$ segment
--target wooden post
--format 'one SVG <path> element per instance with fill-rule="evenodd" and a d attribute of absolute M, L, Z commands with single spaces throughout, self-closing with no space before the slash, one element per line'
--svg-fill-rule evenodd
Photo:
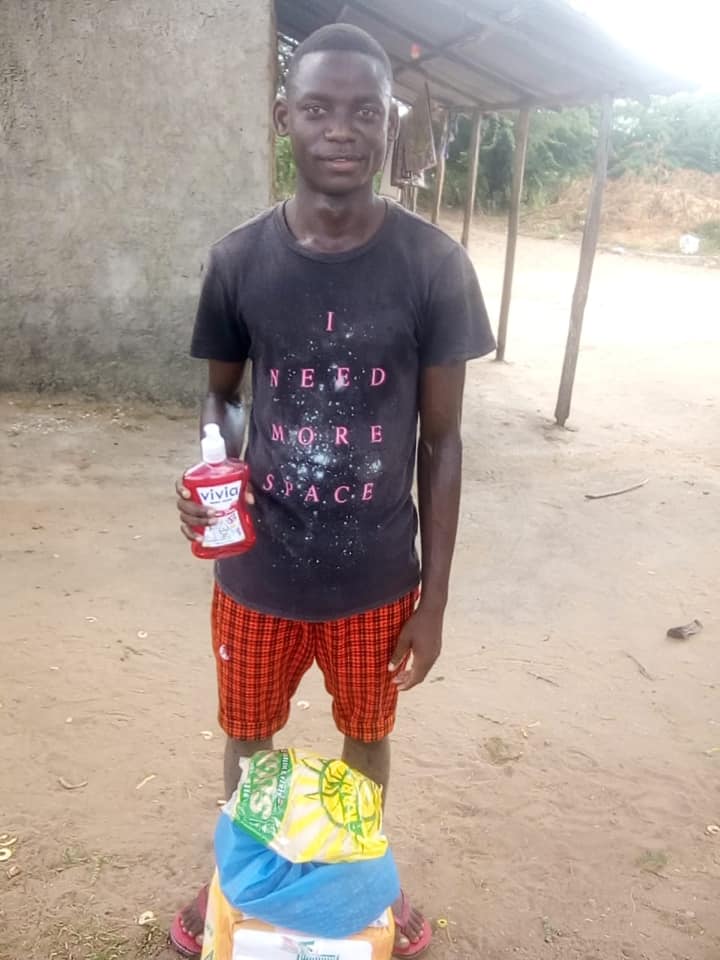
<path fill-rule="evenodd" d="M 582 241 L 578 274 L 573 299 L 565 354 L 555 413 L 557 424 L 564 426 L 569 416 L 583 322 L 599 235 L 603 197 L 607 173 L 613 113 L 613 98 L 608 95 L 603 98 L 602 113 L 589 206 Z"/>
<path fill-rule="evenodd" d="M 435 186 L 434 199 L 432 213 L 432 224 L 438 224 L 441 208 L 446 169 L 446 164 L 445 151 L 447 142 L 449 122 L 449 111 L 445 110 L 440 143 L 440 149 L 437 161 L 435 176 Z"/>
<path fill-rule="evenodd" d="M 515 126 L 515 141 L 512 189 L 510 203 L 504 279 L 497 342 L 496 360 L 500 362 L 505 360 L 508 323 L 511 300 L 522 194 L 527 154 L 530 116 L 530 111 L 526 108 L 519 113 Z"/>
<path fill-rule="evenodd" d="M 465 210 L 461 242 L 466 249 L 469 245 L 470 229 L 474 210 L 480 146 L 482 127 L 482 111 L 477 107 L 473 113 L 471 139 L 468 160 L 469 160 Z"/>

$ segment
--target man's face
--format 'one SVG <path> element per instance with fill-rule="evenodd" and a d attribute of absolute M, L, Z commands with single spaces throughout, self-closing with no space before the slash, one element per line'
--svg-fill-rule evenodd
<path fill-rule="evenodd" d="M 391 96 L 390 83 L 380 62 L 367 55 L 353 52 L 327 51 L 307 54 L 301 59 L 287 96 L 276 103 L 274 117 L 277 132 L 290 137 L 298 173 L 307 186 L 319 193 L 340 196 L 351 193 L 367 185 L 383 165 L 387 148 L 388 128 L 391 117 Z"/>

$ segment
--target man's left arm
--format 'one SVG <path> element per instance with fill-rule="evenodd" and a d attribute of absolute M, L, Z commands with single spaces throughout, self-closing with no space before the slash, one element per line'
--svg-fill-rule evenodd
<path fill-rule="evenodd" d="M 400 690 L 405 691 L 423 682 L 440 655 L 444 614 L 448 596 L 449 580 L 458 522 L 461 485 L 462 455 L 461 424 L 462 401 L 465 377 L 465 361 L 445 366 L 432 366 L 422 369 L 420 387 L 420 432 L 417 468 L 422 558 L 422 590 L 418 608 L 402 630 L 389 668 L 396 671 L 408 654 L 413 654 L 410 663 L 394 677 L 394 681 Z"/>

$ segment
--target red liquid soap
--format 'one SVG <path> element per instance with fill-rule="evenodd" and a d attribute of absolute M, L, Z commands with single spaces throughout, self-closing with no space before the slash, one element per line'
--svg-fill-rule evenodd
<path fill-rule="evenodd" d="M 204 436 L 201 443 L 203 461 L 185 472 L 183 479 L 184 486 L 190 491 L 193 501 L 214 511 L 217 522 L 213 525 L 192 528 L 195 533 L 202 535 L 203 540 L 191 542 L 191 550 L 195 556 L 207 559 L 216 559 L 241 554 L 252 548 L 256 538 L 254 526 L 246 505 L 245 492 L 249 479 L 249 468 L 244 461 L 227 457 L 226 447 L 218 425 L 211 422 L 204 427 Z"/>

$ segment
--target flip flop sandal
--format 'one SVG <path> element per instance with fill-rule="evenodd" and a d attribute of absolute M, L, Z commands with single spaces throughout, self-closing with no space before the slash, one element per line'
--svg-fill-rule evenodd
<path fill-rule="evenodd" d="M 428 921 L 424 918 L 420 937 L 415 941 L 411 941 L 404 931 L 410 919 L 411 911 L 411 905 L 404 892 L 401 891 L 401 908 L 399 913 L 393 911 L 397 930 L 408 942 L 406 946 L 400 946 L 396 945 L 393 949 L 393 956 L 402 960 L 414 960 L 424 954 L 431 945 L 432 937 L 432 929 Z"/>
<path fill-rule="evenodd" d="M 191 960 L 196 960 L 202 956 L 202 947 L 192 935 L 185 930 L 181 917 L 182 912 L 178 912 L 174 919 L 169 932 L 169 939 L 174 949 L 182 956 Z M 199 913 L 204 917 L 207 911 L 209 888 L 206 884 L 198 893 L 195 900 Z"/>

